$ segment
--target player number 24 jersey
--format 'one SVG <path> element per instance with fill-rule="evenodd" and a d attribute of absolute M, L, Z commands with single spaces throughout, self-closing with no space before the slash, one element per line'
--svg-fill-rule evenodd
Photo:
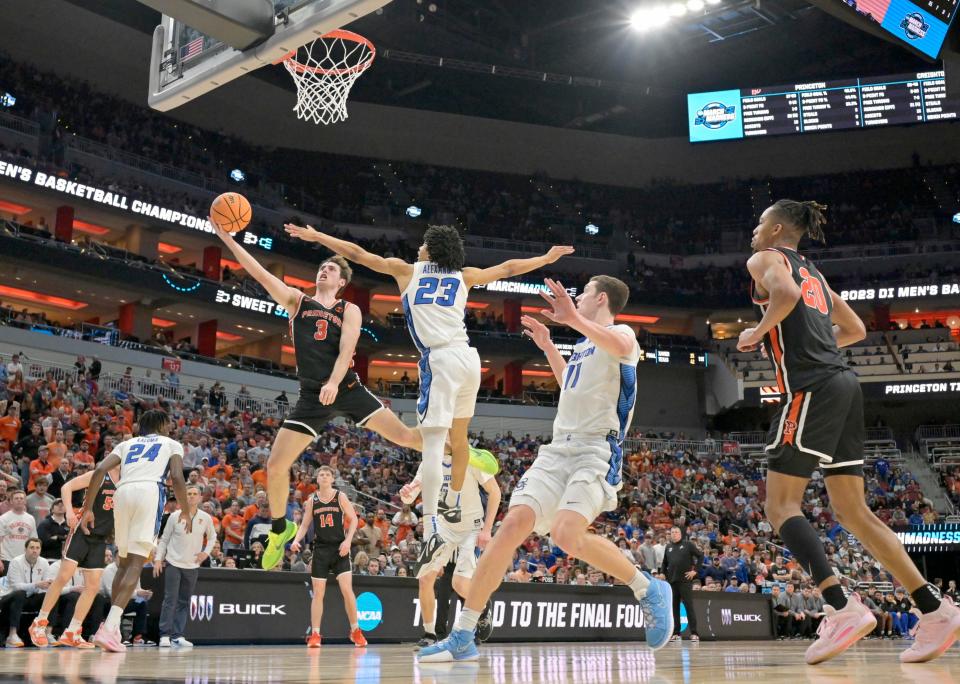
<path fill-rule="evenodd" d="M 183 457 L 183 446 L 178 442 L 162 435 L 148 435 L 126 440 L 115 447 L 112 453 L 117 454 L 120 459 L 120 486 L 133 482 L 165 482 L 171 457 L 175 454 Z"/>

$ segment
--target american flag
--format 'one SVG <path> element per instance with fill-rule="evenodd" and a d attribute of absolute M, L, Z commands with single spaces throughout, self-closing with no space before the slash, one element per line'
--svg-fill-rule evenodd
<path fill-rule="evenodd" d="M 181 59 L 185 60 L 201 53 L 203 49 L 203 38 L 202 36 L 181 47 Z"/>

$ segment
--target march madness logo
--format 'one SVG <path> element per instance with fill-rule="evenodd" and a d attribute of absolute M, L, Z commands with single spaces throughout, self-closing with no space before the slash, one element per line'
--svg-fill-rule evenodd
<path fill-rule="evenodd" d="M 921 39 L 925 37 L 930 25 L 926 23 L 922 15 L 916 12 L 906 15 L 899 27 L 903 29 L 907 37 L 911 40 Z"/>
<path fill-rule="evenodd" d="M 736 106 L 727 106 L 719 102 L 711 102 L 700 109 L 695 117 L 694 126 L 701 126 L 711 130 L 719 129 L 736 119 Z"/>

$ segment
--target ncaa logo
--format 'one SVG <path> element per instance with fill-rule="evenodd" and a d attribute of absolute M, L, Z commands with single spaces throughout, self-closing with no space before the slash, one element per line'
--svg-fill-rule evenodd
<path fill-rule="evenodd" d="M 380 599 L 374 594 L 370 592 L 364 592 L 357 597 L 357 608 L 358 624 L 361 630 L 365 632 L 374 630 L 382 623 L 383 617 L 383 608 Z"/>
<path fill-rule="evenodd" d="M 721 625 L 732 625 L 732 609 L 725 608 L 721 610 Z"/>
<path fill-rule="evenodd" d="M 685 603 L 681 603 L 680 610 L 680 633 L 686 630 L 688 625 L 688 621 L 687 608 Z"/>
<path fill-rule="evenodd" d="M 212 619 L 213 614 L 214 600 L 212 595 L 208 596 L 204 595 L 192 595 L 190 602 L 190 619 L 196 621 L 208 621 Z"/>

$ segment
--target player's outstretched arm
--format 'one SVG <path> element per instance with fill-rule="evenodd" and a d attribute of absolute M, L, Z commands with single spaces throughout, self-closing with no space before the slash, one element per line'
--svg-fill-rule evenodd
<path fill-rule="evenodd" d="M 348 497 L 341 491 L 338 496 L 347 526 L 345 533 L 345 538 L 340 547 L 340 555 L 345 556 L 349 555 L 355 533 L 358 527 L 358 517 L 352 504 Z"/>
<path fill-rule="evenodd" d="M 93 502 L 102 483 L 107 472 L 112 470 L 120 465 L 121 459 L 118 451 L 113 451 L 99 463 L 91 475 L 84 497 L 84 502 Z M 85 534 L 89 534 L 89 528 L 94 522 L 95 517 L 92 509 L 88 507 L 84 511 L 80 523 L 81 529 Z"/>
<path fill-rule="evenodd" d="M 599 348 L 618 358 L 630 356 L 638 345 L 635 335 L 626 333 L 622 330 L 609 328 L 584 318 L 577 309 L 571 297 L 561 283 L 548 278 L 544 280 L 550 293 L 541 291 L 540 295 L 552 308 L 541 311 L 543 315 L 554 322 L 573 328 L 585 336 Z"/>
<path fill-rule="evenodd" d="M 524 334 L 531 338 L 534 342 L 544 353 L 558 382 L 562 384 L 563 376 L 566 366 L 566 362 L 562 355 L 552 342 L 549 330 L 545 325 L 529 315 L 525 315 L 520 319 L 524 329 Z"/>
<path fill-rule="evenodd" d="M 285 223 L 284 228 L 289 235 L 308 242 L 318 242 L 340 256 L 380 273 L 393 276 L 403 288 L 412 276 L 413 270 L 412 265 L 398 258 L 386 258 L 372 253 L 356 244 L 318 231 L 311 226 L 304 227 Z"/>
<path fill-rule="evenodd" d="M 478 285 L 485 285 L 496 281 L 531 272 L 555 262 L 561 258 L 574 252 L 574 248 L 570 246 L 552 246 L 548 252 L 541 256 L 523 259 L 512 259 L 495 266 L 484 268 L 467 267 L 463 269 L 464 282 L 469 288 Z"/>
<path fill-rule="evenodd" d="M 748 328 L 741 333 L 737 346 L 738 351 L 753 351 L 762 341 L 764 336 L 786 318 L 794 308 L 801 295 L 800 289 L 794 281 L 784 256 L 774 251 L 765 250 L 756 253 L 748 260 L 747 266 L 752 278 L 769 296 L 769 304 L 760 323 L 754 328 Z"/>
<path fill-rule="evenodd" d="M 235 241 L 232 235 L 223 230 L 211 219 L 214 231 L 237 260 L 245 271 L 264 287 L 272 299 L 286 310 L 291 311 L 295 308 L 301 295 L 300 291 L 287 285 L 281 280 L 268 271 L 240 244 Z"/>

